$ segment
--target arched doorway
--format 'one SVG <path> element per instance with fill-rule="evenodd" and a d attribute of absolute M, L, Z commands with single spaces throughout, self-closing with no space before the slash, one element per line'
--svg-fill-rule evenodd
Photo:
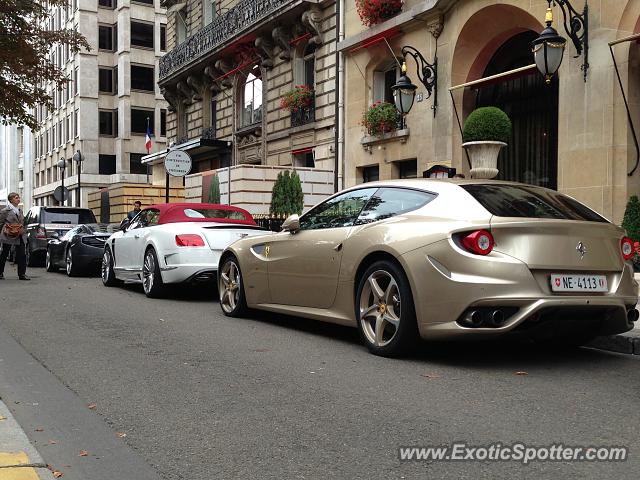
<path fill-rule="evenodd" d="M 534 70 L 528 74 L 487 85 L 480 85 L 476 92 L 475 107 L 495 106 L 505 111 L 511 120 L 513 127 L 512 137 L 507 148 L 502 149 L 498 161 L 499 179 L 522 182 L 557 189 L 558 166 L 558 80 L 556 75 L 550 85 L 546 84 L 538 71 Z M 539 34 L 530 30 L 513 35 L 496 50 L 482 73 L 486 77 L 532 64 L 531 43 Z"/>

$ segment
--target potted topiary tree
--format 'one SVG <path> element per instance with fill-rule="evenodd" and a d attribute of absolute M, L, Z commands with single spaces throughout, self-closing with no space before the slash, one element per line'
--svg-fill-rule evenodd
<path fill-rule="evenodd" d="M 471 178 L 489 179 L 498 175 L 497 161 L 500 149 L 506 146 L 511 136 L 511 122 L 505 112 L 495 107 L 482 107 L 473 111 L 466 119 L 463 129 L 463 146 L 468 152 L 471 163 Z"/>

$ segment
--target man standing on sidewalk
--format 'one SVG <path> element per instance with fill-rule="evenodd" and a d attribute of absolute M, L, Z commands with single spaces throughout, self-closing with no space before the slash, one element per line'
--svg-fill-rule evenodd
<path fill-rule="evenodd" d="M 13 192 L 8 195 L 8 205 L 0 213 L 0 243 L 2 246 L 2 251 L 0 254 L 0 279 L 4 279 L 4 269 L 6 261 L 12 246 L 15 246 L 16 261 L 18 266 L 18 276 L 20 280 L 31 280 L 26 274 L 26 258 L 25 254 L 26 234 L 24 227 L 24 218 L 23 214 L 18 208 L 20 201 L 20 197 L 18 193 Z"/>

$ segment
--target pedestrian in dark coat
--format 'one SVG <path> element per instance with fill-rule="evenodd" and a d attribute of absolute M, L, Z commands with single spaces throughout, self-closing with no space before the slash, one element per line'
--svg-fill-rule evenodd
<path fill-rule="evenodd" d="M 12 246 L 15 246 L 16 261 L 18 266 L 18 276 L 20 280 L 31 280 L 26 274 L 26 262 L 25 247 L 27 239 L 26 231 L 24 228 L 24 215 L 18 208 L 20 201 L 20 195 L 14 192 L 8 195 L 8 205 L 0 211 L 0 242 L 2 249 L 0 256 L 0 279 L 4 279 L 4 269 L 6 261 Z M 23 225 L 22 232 L 13 233 L 10 231 L 16 229 L 18 225 Z"/>

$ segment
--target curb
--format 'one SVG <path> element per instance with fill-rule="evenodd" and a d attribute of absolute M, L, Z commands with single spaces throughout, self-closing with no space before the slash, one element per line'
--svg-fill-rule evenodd
<path fill-rule="evenodd" d="M 634 333 L 626 333 L 622 334 L 599 337 L 586 345 L 588 347 L 618 353 L 636 355 L 640 355 L 640 336 Z M 630 331 L 633 332 L 638 330 L 636 329 Z"/>
<path fill-rule="evenodd" d="M 15 419 L 5 404 L 0 399 L 0 478 L 6 478 L 14 480 L 54 480 L 53 474 L 47 467 L 39 453 L 28 439 L 24 431 Z"/>

